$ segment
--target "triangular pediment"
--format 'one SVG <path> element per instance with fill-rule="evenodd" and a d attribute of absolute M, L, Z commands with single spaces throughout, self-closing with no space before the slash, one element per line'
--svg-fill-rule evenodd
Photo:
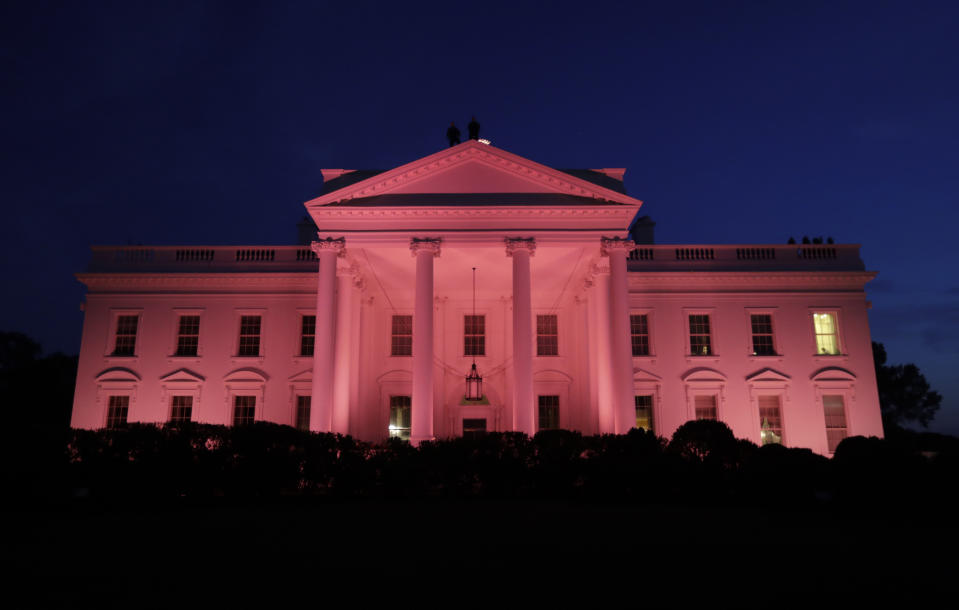
<path fill-rule="evenodd" d="M 546 194 L 580 198 L 606 204 L 622 204 L 638 208 L 643 202 L 624 194 L 494 147 L 471 140 L 464 143 L 330 192 L 308 202 L 306 206 L 311 208 L 344 202 L 389 196 L 479 194 Z"/>
<path fill-rule="evenodd" d="M 790 377 L 771 368 L 764 368 L 746 377 L 746 381 L 751 383 L 766 382 L 773 382 L 784 383 L 790 381 Z"/>
<path fill-rule="evenodd" d="M 184 382 L 197 383 L 202 382 L 206 379 L 198 374 L 185 368 L 180 368 L 160 378 L 160 381 L 169 383 L 172 382 Z"/>

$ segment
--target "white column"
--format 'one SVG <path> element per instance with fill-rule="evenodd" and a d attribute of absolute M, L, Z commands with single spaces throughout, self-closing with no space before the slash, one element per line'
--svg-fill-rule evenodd
<path fill-rule="evenodd" d="M 513 399 L 513 429 L 531 436 L 535 434 L 537 425 L 533 392 L 532 367 L 532 330 L 531 283 L 530 258 L 535 251 L 535 239 L 514 239 L 506 238 L 506 255 L 512 257 L 513 316 L 513 358 L 514 376 Z"/>
<path fill-rule="evenodd" d="M 630 337 L 627 270 L 627 254 L 636 247 L 632 241 L 615 238 L 603 238 L 601 242 L 602 255 L 609 257 L 610 270 L 609 291 L 609 323 L 611 358 L 614 429 L 617 434 L 624 434 L 635 426 L 635 403 L 634 399 L 632 357 Z"/>
<path fill-rule="evenodd" d="M 336 239 L 328 238 L 311 243 L 312 248 L 319 260 L 319 268 L 317 292 L 313 379 L 311 406 L 310 431 L 332 432 L 334 362 L 334 296 L 336 285 L 336 259 L 343 254 L 345 245 L 344 238 Z"/>
<path fill-rule="evenodd" d="M 415 298 L 412 347 L 413 353 L 413 376 L 411 406 L 411 440 L 414 444 L 433 439 L 433 347 L 433 258 L 440 255 L 440 239 L 417 239 L 413 238 L 410 248 L 416 260 L 415 285 Z"/>
<path fill-rule="evenodd" d="M 591 312 L 594 318 L 592 327 L 595 333 L 590 342 L 591 357 L 595 363 L 597 390 L 597 401 L 599 430 L 600 434 L 611 434 L 615 432 L 614 402 L 612 394 L 612 379 L 609 310 L 609 268 L 597 264 L 592 271 Z"/>
<path fill-rule="evenodd" d="M 350 419 L 350 387 L 353 344 L 353 287 L 357 279 L 354 268 L 346 267 L 339 270 L 337 277 L 335 341 L 335 352 L 333 394 L 332 431 L 338 434 L 349 435 Z"/>

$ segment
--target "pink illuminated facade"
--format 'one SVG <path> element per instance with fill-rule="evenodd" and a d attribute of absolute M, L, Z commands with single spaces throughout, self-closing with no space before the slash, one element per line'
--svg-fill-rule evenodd
<path fill-rule="evenodd" d="M 589 433 L 623 433 L 639 425 L 668 438 L 683 422 L 698 418 L 722 419 L 741 438 L 810 448 L 827 455 L 845 435 L 882 435 L 864 286 L 875 274 L 865 270 L 856 245 L 659 245 L 633 243 L 630 229 L 643 202 L 624 194 L 622 169 L 559 171 L 474 140 L 385 172 L 324 170 L 325 193 L 305 205 L 320 233 L 311 246 L 94 247 L 90 269 L 78 277 L 89 288 L 72 424 L 80 428 L 184 420 L 236 425 L 262 420 L 378 441 L 392 435 L 421 441 L 491 431 L 563 428 Z M 474 360 L 482 382 L 482 399 L 468 400 L 465 380 Z"/>

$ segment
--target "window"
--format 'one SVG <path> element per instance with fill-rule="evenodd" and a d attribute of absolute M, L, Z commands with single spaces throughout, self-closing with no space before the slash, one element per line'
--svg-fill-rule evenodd
<path fill-rule="evenodd" d="M 713 354 L 710 331 L 710 316 L 707 314 L 690 314 L 689 319 L 690 345 L 690 354 L 696 356 L 709 356 Z"/>
<path fill-rule="evenodd" d="M 467 356 L 485 356 L 485 315 L 464 315 L 464 354 Z"/>
<path fill-rule="evenodd" d="M 557 429 L 560 427 L 559 416 L 559 395 L 542 395 L 538 397 L 538 430 L 544 430 Z"/>
<path fill-rule="evenodd" d="M 842 395 L 823 395 L 822 398 L 825 416 L 825 422 L 827 437 L 828 451 L 833 454 L 837 447 L 842 440 L 847 437 L 847 427 L 844 403 L 844 399 Z"/>
<path fill-rule="evenodd" d="M 753 314 L 750 316 L 752 339 L 753 355 L 760 356 L 769 356 L 776 355 L 773 338 L 772 316 L 769 314 Z"/>
<path fill-rule="evenodd" d="M 814 312 L 813 315 L 814 328 L 816 337 L 816 353 L 822 355 L 836 355 L 840 354 L 838 328 L 836 318 L 836 314 L 831 312 Z"/>
<path fill-rule="evenodd" d="M 198 356 L 198 342 L 200 321 L 200 317 L 195 315 L 181 315 L 178 321 L 177 340 L 175 356 Z"/>
<path fill-rule="evenodd" d="M 410 440 L 411 426 L 411 398 L 408 396 L 390 396 L 390 412 L 389 435 L 392 438 L 398 438 L 408 441 Z"/>
<path fill-rule="evenodd" d="M 758 399 L 760 423 L 760 435 L 761 445 L 774 444 L 783 444 L 783 432 L 780 396 L 760 396 Z"/>
<path fill-rule="evenodd" d="M 630 316 L 632 356 L 646 356 L 650 355 L 650 348 L 648 324 L 648 316 L 645 314 L 638 314 Z"/>
<path fill-rule="evenodd" d="M 260 352 L 260 342 L 261 320 L 261 316 L 249 316 L 245 315 L 241 316 L 238 352 L 238 356 L 259 356 Z"/>
<path fill-rule="evenodd" d="M 234 408 L 233 425 L 236 426 L 248 425 L 253 423 L 255 419 L 255 412 L 256 396 L 238 395 L 234 397 Z"/>
<path fill-rule="evenodd" d="M 127 425 L 130 396 L 109 396 L 106 426 L 108 428 L 119 428 Z"/>
<path fill-rule="evenodd" d="M 139 315 L 121 315 L 117 317 L 117 323 L 113 356 L 134 356 L 135 352 Z"/>
<path fill-rule="evenodd" d="M 636 422 L 635 427 L 643 429 L 652 432 L 653 430 L 653 395 L 637 395 L 635 398 L 635 412 Z"/>
<path fill-rule="evenodd" d="M 716 399 L 716 395 L 698 395 L 694 397 L 695 416 L 696 420 L 718 420 Z"/>
<path fill-rule="evenodd" d="M 558 330 L 557 315 L 554 314 L 536 315 L 537 341 L 537 356 L 558 356 Z"/>
<path fill-rule="evenodd" d="M 311 409 L 311 396 L 299 395 L 296 398 L 295 426 L 298 430 L 309 431 L 310 427 Z"/>
<path fill-rule="evenodd" d="M 175 395 L 171 397 L 171 404 L 170 423 L 183 423 L 190 422 L 192 418 L 193 395 Z"/>
<path fill-rule="evenodd" d="M 393 315 L 391 327 L 391 356 L 412 356 L 412 315 Z"/>
<path fill-rule="evenodd" d="M 484 418 L 463 418 L 463 438 L 480 438 L 487 432 L 487 420 Z"/>
<path fill-rule="evenodd" d="M 311 357 L 314 355 L 316 315 L 303 315 L 301 319 L 300 356 L 307 357 Z"/>

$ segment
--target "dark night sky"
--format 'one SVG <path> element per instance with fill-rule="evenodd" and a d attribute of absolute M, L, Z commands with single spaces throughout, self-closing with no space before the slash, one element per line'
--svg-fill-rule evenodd
<path fill-rule="evenodd" d="M 959 8 L 953 2 L 525 2 L 444 3 L 63 2 L 5 2 L 1 8 L 3 223 L 4 330 L 25 331 L 50 351 L 78 351 L 83 290 L 72 274 L 85 268 L 92 244 L 291 244 L 304 202 L 320 193 L 320 168 L 393 167 L 444 148 L 444 129 L 453 118 L 462 129 L 474 113 L 494 145 L 553 167 L 627 167 L 626 186 L 656 222 L 660 243 L 784 243 L 789 236 L 834 236 L 839 243 L 861 243 L 866 267 L 881 273 L 868 287 L 873 337 L 886 345 L 891 362 L 915 362 L 946 399 L 934 429 L 959 434 L 959 277 L 955 231 L 959 186 Z"/>

